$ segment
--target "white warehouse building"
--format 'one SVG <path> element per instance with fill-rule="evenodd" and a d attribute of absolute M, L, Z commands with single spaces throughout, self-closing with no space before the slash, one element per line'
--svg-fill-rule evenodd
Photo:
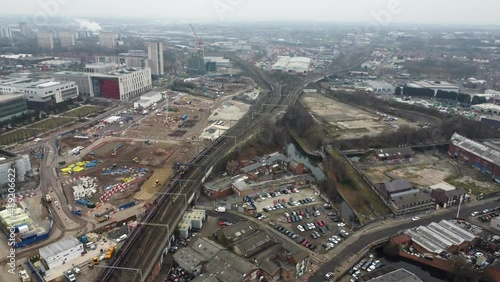
<path fill-rule="evenodd" d="M 140 98 L 138 101 L 134 102 L 134 108 L 146 108 L 161 100 L 162 100 L 162 94 L 159 92 L 150 92 L 140 96 Z"/>
<path fill-rule="evenodd" d="M 298 57 L 280 56 L 277 62 L 272 66 L 272 70 L 287 72 L 302 73 L 307 73 L 309 69 L 311 63 L 311 59 L 306 57 Z"/>
<path fill-rule="evenodd" d="M 70 237 L 41 248 L 39 249 L 40 257 L 45 260 L 50 270 L 51 269 L 63 265 L 66 261 L 70 261 L 76 258 L 81 257 L 83 250 L 83 244 L 77 239 L 73 237 Z"/>

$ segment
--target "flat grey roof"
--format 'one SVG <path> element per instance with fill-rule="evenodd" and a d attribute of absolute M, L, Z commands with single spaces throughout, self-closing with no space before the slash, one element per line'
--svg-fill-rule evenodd
<path fill-rule="evenodd" d="M 258 267 L 244 259 L 226 250 L 222 250 L 211 260 L 207 264 L 205 268 L 208 273 L 212 273 L 216 276 L 218 280 L 226 282 L 239 282 L 243 280 L 252 270 L 258 269 Z"/>
<path fill-rule="evenodd" d="M 418 194 L 413 194 L 401 196 L 397 198 L 393 198 L 392 201 L 399 207 L 400 207 L 411 204 L 416 203 L 422 202 L 422 204 L 426 204 L 433 201 L 433 199 L 429 194 L 425 193 L 420 193 Z"/>
<path fill-rule="evenodd" d="M 228 176 L 229 177 L 224 177 L 210 182 L 206 182 L 204 185 L 206 188 L 214 191 L 227 190 L 225 189 L 231 188 L 232 182 L 233 184 L 233 180 L 232 178 Z"/>
<path fill-rule="evenodd" d="M 202 237 L 200 238 L 194 242 L 191 248 L 205 257 L 209 259 L 212 259 L 219 251 L 224 249 L 224 247 L 212 241 L 207 238 Z"/>
<path fill-rule="evenodd" d="M 208 260 L 209 259 L 205 257 L 191 248 L 180 248 L 174 255 L 174 260 L 178 263 L 185 267 L 190 268 L 185 270 L 191 271 L 197 267 L 203 262 Z"/>
<path fill-rule="evenodd" d="M 256 226 L 252 223 L 248 221 L 242 221 L 235 224 L 228 226 L 225 228 L 218 231 L 219 232 L 224 235 L 226 239 L 233 242 L 238 240 L 246 235 L 255 233 L 257 230 Z"/>
<path fill-rule="evenodd" d="M 397 180 L 386 182 L 384 184 L 385 188 L 387 191 L 387 192 L 391 193 L 406 189 L 410 189 L 414 186 L 407 181 L 408 180 L 401 179 L 397 179 Z"/>
<path fill-rule="evenodd" d="M 416 275 L 409 271 L 401 268 L 383 275 L 379 276 L 379 277 L 368 280 L 367 282 L 424 282 L 416 276 Z"/>
<path fill-rule="evenodd" d="M 24 94 L 1 94 L 0 97 L 0 102 L 3 102 L 16 99 L 23 98 L 24 98 Z"/>
<path fill-rule="evenodd" d="M 267 232 L 259 230 L 255 233 L 240 240 L 233 246 L 238 248 L 242 251 L 245 256 L 252 255 L 254 253 L 259 251 L 274 243 L 274 239 Z"/>
<path fill-rule="evenodd" d="M 314 181 L 313 177 L 307 174 L 302 174 L 304 175 L 296 175 L 284 177 L 277 179 L 264 181 L 260 182 L 256 182 L 248 184 L 244 181 L 234 182 L 233 185 L 236 188 L 241 191 L 245 190 L 254 189 L 258 190 L 265 187 L 281 185 L 285 185 L 290 183 L 294 183 L 298 181 Z"/>
<path fill-rule="evenodd" d="M 241 172 L 247 173 L 251 171 L 255 170 L 263 166 L 272 164 L 279 160 L 284 161 L 288 161 L 288 158 L 282 154 L 277 154 L 270 157 L 259 162 L 256 162 L 248 166 L 241 169 L 243 171 Z"/>
<path fill-rule="evenodd" d="M 51 257 L 60 253 L 64 251 L 80 245 L 83 247 L 83 244 L 77 239 L 73 237 L 69 237 L 56 242 L 46 246 L 39 249 L 40 257 L 45 258 Z"/>

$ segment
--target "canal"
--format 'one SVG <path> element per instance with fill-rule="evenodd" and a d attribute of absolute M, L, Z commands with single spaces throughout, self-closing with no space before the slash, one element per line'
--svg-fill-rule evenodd
<path fill-rule="evenodd" d="M 288 144 L 285 148 L 287 155 L 302 163 L 311 170 L 311 172 L 318 181 L 323 181 L 326 177 L 323 171 L 319 167 L 319 163 L 322 161 L 321 158 L 311 156 L 304 152 L 300 146 L 293 142 Z M 345 222 L 354 227 L 359 227 L 359 222 L 357 218 L 352 210 L 342 197 L 339 197 L 338 203 L 340 207 L 340 213 Z"/>

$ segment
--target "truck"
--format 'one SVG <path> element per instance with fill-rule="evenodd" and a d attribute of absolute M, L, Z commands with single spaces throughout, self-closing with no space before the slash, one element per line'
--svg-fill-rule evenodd
<path fill-rule="evenodd" d="M 113 247 L 112 245 L 106 253 L 105 256 L 106 259 L 110 259 L 114 253 L 115 249 L 114 245 Z"/>
<path fill-rule="evenodd" d="M 226 212 L 226 208 L 224 207 L 216 207 L 215 210 L 215 212 L 219 212 L 222 213 Z"/>
<path fill-rule="evenodd" d="M 113 209 L 108 209 L 105 211 L 100 213 L 96 213 L 95 216 L 95 217 L 100 218 L 113 212 L 115 210 Z"/>
<path fill-rule="evenodd" d="M 100 224 L 101 223 L 106 221 L 109 220 L 110 217 L 108 215 L 104 215 L 106 216 L 98 217 L 97 220 Z"/>
<path fill-rule="evenodd" d="M 86 206 L 88 208 L 95 208 L 95 203 L 87 201 L 83 199 L 79 199 L 75 201 L 77 202 L 75 203 L 82 205 L 82 206 Z"/>
<path fill-rule="evenodd" d="M 45 196 L 45 200 L 47 203 L 51 203 L 52 202 L 52 198 L 50 194 L 46 194 Z"/>
<path fill-rule="evenodd" d="M 20 271 L 19 272 L 19 276 L 22 282 L 31 282 L 31 279 L 26 270 L 22 270 Z"/>

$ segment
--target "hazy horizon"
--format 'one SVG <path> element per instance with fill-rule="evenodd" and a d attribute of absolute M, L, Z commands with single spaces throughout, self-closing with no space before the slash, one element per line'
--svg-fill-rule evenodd
<path fill-rule="evenodd" d="M 384 25 L 397 24 L 408 24 L 471 25 L 500 25 L 500 17 L 496 14 L 500 7 L 500 1 L 486 0 L 479 2 L 459 0 L 442 0 L 438 1 L 424 0 L 338 0 L 334 1 L 322 0 L 310 0 L 306 2 L 298 0 L 187 0 L 180 2 L 170 3 L 158 0 L 84 0 L 18 0 L 14 2 L 3 3 L 0 13 L 6 15 L 30 17 L 40 16 L 69 17 L 107 17 L 111 18 L 128 17 L 136 19 L 147 18 L 154 20 L 173 21 L 184 20 L 218 22 L 246 22 L 250 21 L 265 22 L 304 22 L 365 23 L 370 24 L 375 23 Z"/>

